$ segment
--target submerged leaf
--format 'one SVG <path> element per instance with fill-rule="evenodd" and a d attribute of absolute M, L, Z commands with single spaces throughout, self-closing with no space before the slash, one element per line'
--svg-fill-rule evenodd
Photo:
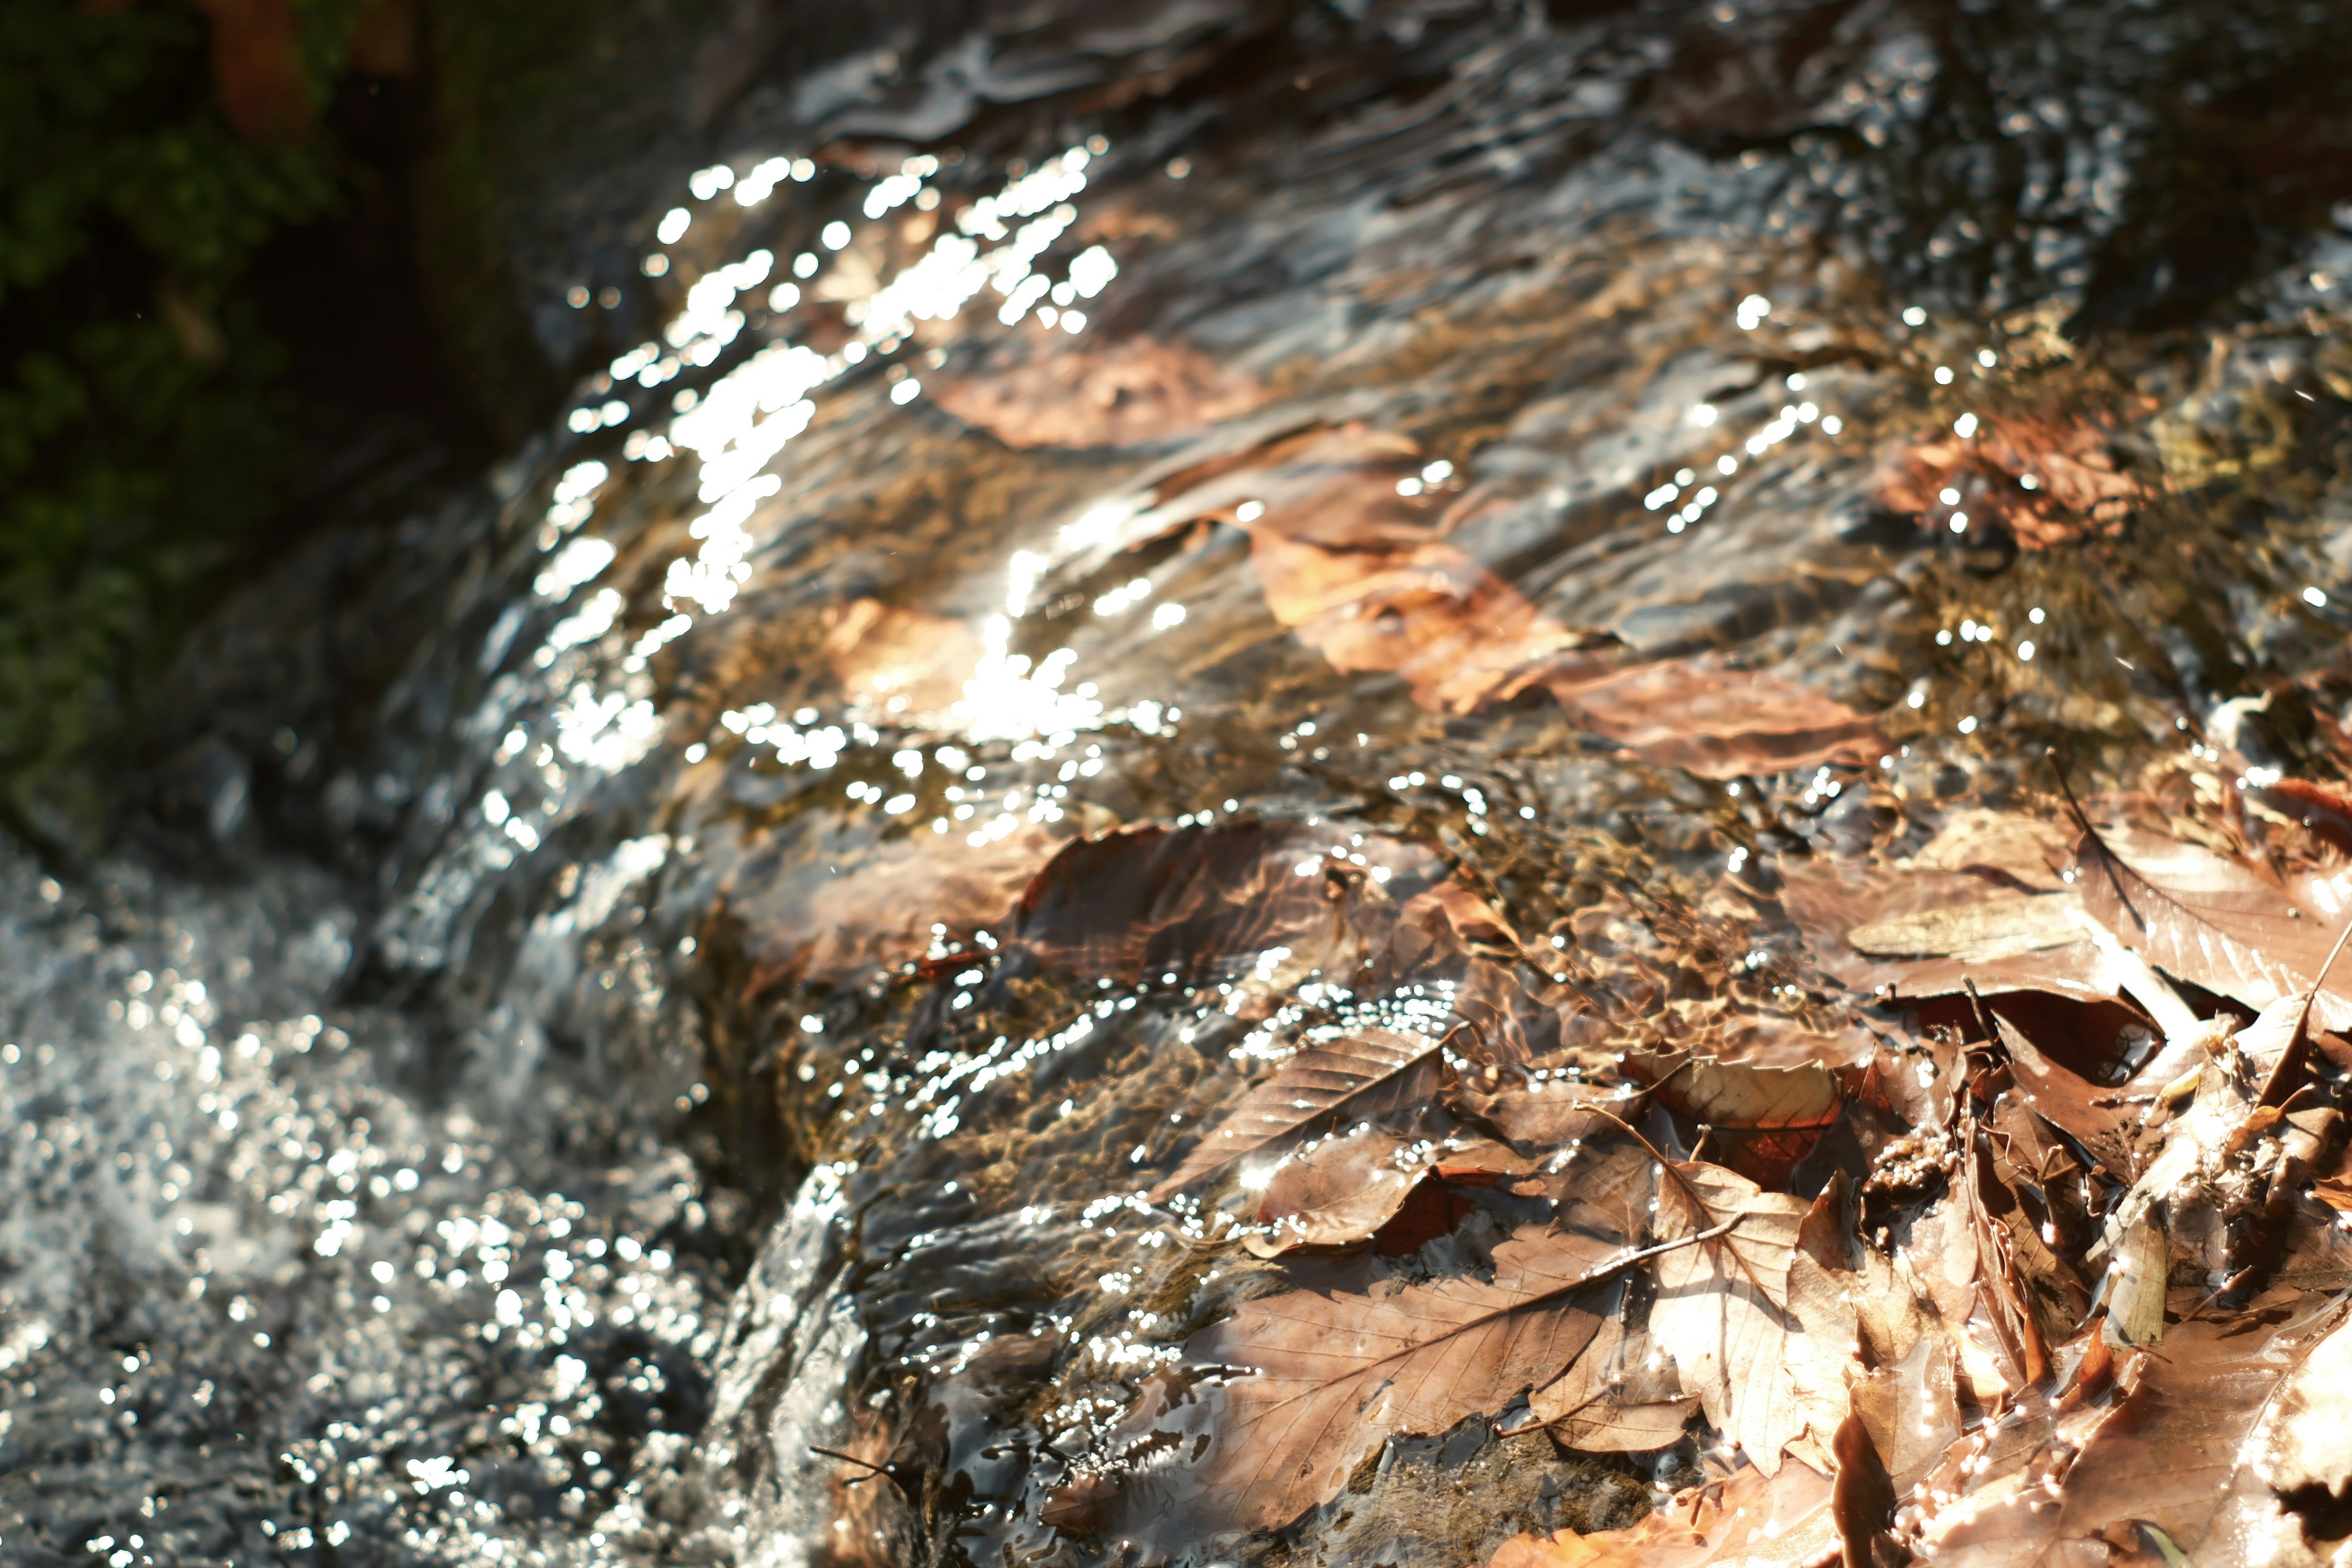
<path fill-rule="evenodd" d="M 1580 668 L 1558 667 L 1540 679 L 1579 724 L 1620 743 L 1643 761 L 1680 767 L 1710 779 L 1780 773 L 1835 761 L 1861 763 L 1875 759 L 1885 745 L 1874 720 L 1807 687 L 1780 676 L 1734 668 L 1714 661 L 1664 661 L 1594 675 Z"/>
<path fill-rule="evenodd" d="M 1435 1097 L 1443 1079 L 1443 1061 L 1439 1043 L 1374 1028 L 1347 1039 L 1304 1047 L 1239 1103 L 1170 1175 L 1151 1189 L 1155 1203 L 1246 1154 L 1260 1152 L 1276 1152 L 1297 1140 L 1350 1120 L 1413 1108 Z"/>
<path fill-rule="evenodd" d="M 1566 1529 L 1547 1536 L 1523 1534 L 1504 1542 L 1486 1568 L 1704 1568 L 1707 1563 L 1743 1564 L 1754 1568 L 1814 1568 L 1837 1554 L 1840 1545 L 1828 1479 L 1799 1465 L 1770 1477 L 1746 1466 L 1726 1480 L 1686 1489 L 1633 1527 L 1582 1534 Z"/>
<path fill-rule="evenodd" d="M 1495 1411 L 1573 1363 L 1598 1332 L 1610 1300 L 1591 1289 L 1626 1268 L 1630 1256 L 1621 1234 L 1529 1226 L 1495 1247 L 1491 1279 L 1459 1275 L 1398 1288 L 1337 1281 L 1254 1300 L 1186 1343 L 1185 1364 L 1220 1373 L 1223 1380 L 1147 1406 L 1128 1423 L 1137 1448 L 1181 1442 L 1181 1460 L 1139 1464 L 1125 1484 L 1127 1513 L 1195 1531 L 1276 1526 L 1339 1493 L 1363 1453 L 1391 1434 L 1442 1432 L 1471 1414 Z"/>

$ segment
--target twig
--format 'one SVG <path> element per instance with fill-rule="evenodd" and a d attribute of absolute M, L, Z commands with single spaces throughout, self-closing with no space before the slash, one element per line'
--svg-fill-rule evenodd
<path fill-rule="evenodd" d="M 878 1477 L 891 1480 L 897 1485 L 897 1478 L 891 1474 L 887 1467 L 845 1452 L 812 1444 L 808 1446 L 810 1451 L 864 1468 L 868 1473 L 844 1483 L 852 1487 Z"/>

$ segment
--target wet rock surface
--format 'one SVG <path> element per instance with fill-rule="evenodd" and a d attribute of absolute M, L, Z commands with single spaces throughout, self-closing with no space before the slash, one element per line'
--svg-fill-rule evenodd
<path fill-rule="evenodd" d="M 104 866 L 5 865 L 8 1216 L 0 1220 L 0 1549 L 25 1561 L 1474 1562 L 1519 1532 L 1622 1528 L 1723 1457 L 1707 1412 L 1649 1449 L 1546 1437 L 1511 1400 L 1367 1440 L 1311 1499 L 1242 1519 L 1177 1474 L 1212 1450 L 1132 1443 L 1193 1337 L 1284 1291 L 1491 1282 L 1513 1235 L 1555 1211 L 1528 1152 L 1586 1134 L 1547 1108 L 1553 1085 L 1658 1092 L 1650 1135 L 1807 1198 L 1892 1163 L 1670 1094 L 1675 1053 L 1827 1078 L 1932 1042 L 1939 1020 L 1874 995 L 1895 870 L 2048 893 L 2056 870 L 1960 832 L 1990 814 L 2059 818 L 2053 756 L 2081 795 L 2136 788 L 2210 836 L 2259 805 L 2324 839 L 2330 796 L 2260 792 L 2344 771 L 2345 423 L 2352 169 L 2334 19 L 2303 7 L 1233 5 L 877 17 L 852 49 L 793 8 L 745 8 L 690 50 L 711 152 L 645 200 L 627 246 L 576 258 L 583 289 L 624 260 L 636 325 L 546 430 L 470 489 L 331 539 L 251 585 L 199 637 L 146 841 Z M 1260 1194 L 1279 1155 L 1386 1117 L 1397 1150 L 1475 1128 L 1480 1165 L 1360 1226 L 1352 1261 L 1289 1257 Z M 1375 1030 L 1454 1086 L 1442 1127 L 1360 1066 L 1251 1158 L 1199 1158 L 1274 1072 Z"/>

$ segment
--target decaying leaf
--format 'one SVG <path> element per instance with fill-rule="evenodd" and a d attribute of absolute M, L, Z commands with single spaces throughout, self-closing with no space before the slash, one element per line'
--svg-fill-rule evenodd
<path fill-rule="evenodd" d="M 1432 1125 L 1437 1118 L 1419 1118 L 1420 1124 L 1404 1130 L 1364 1124 L 1319 1141 L 1278 1162 L 1261 1194 L 1256 1219 L 1269 1231 L 1247 1237 L 1244 1243 L 1255 1255 L 1270 1258 L 1299 1247 L 1333 1247 L 1370 1242 L 1377 1253 L 1401 1255 L 1451 1229 L 1466 1207 L 1456 1188 L 1488 1185 L 1531 1170 L 1535 1163 L 1492 1141 Z"/>
<path fill-rule="evenodd" d="M 1382 1288 L 1352 1272 L 1332 1276 L 1330 1283 L 1253 1300 L 1185 1345 L 1186 1365 L 1216 1372 L 1210 1381 L 1180 1394 L 1167 1387 L 1129 1423 L 1129 1453 L 1143 1452 L 1121 1484 L 1128 1513 L 1202 1530 L 1272 1527 L 1337 1494 L 1364 1451 L 1391 1434 L 1441 1432 L 1473 1413 L 1495 1411 L 1573 1362 L 1598 1332 L 1609 1297 L 1595 1289 L 1631 1265 L 1622 1236 L 1555 1227 L 1528 1227 L 1495 1247 L 1491 1279 L 1459 1274 L 1419 1285 Z"/>
<path fill-rule="evenodd" d="M 2089 911 L 2122 942 L 2164 971 L 2258 1009 L 2311 988 L 2336 936 L 2336 922 L 2296 903 L 2284 888 L 2252 866 L 2197 846 L 2130 828 L 2087 833 L 2078 848 L 2077 887 Z M 2352 1025 L 2352 991 L 2340 980 L 2318 993 L 2311 1013 L 2320 1026 L 2337 1031 Z"/>
<path fill-rule="evenodd" d="M 1769 1193 L 1730 1170 L 1686 1162 L 1661 1187 L 1661 1231 L 1670 1238 L 1709 1237 L 1706 1241 L 1662 1256 L 1657 1266 L 1659 1293 L 1651 1314 L 1651 1333 L 1674 1350 L 1685 1389 L 1698 1396 L 1709 1423 L 1735 1442 L 1768 1477 L 1777 1472 L 1784 1450 L 1811 1435 L 1821 1455 L 1848 1411 L 1843 1374 L 1853 1353 L 1854 1315 L 1818 1265 L 1797 1250 L 1799 1229 L 1811 1205 L 1790 1194 Z"/>
<path fill-rule="evenodd" d="M 1769 1066 L 1681 1053 L 1628 1052 L 1623 1066 L 1632 1078 L 1652 1085 L 1661 1101 L 1708 1131 L 1718 1162 L 1752 1179 L 1779 1184 L 1837 1120 L 1844 1100 L 1835 1073 L 1820 1062 Z"/>
<path fill-rule="evenodd" d="M 1779 675 L 1734 668 L 1715 661 L 1663 661 L 1602 673 L 1590 673 L 1588 660 L 1559 660 L 1539 677 L 1575 721 L 1650 763 L 1680 767 L 1711 779 L 1774 773 L 1835 762 L 1865 764 L 1882 753 L 1885 744 L 1874 721 L 1833 700 Z"/>
<path fill-rule="evenodd" d="M 1152 1189 L 1155 1203 L 1231 1163 L 1254 1152 L 1277 1153 L 1294 1141 L 1348 1121 L 1412 1108 L 1434 1098 L 1442 1082 L 1443 1067 L 1438 1042 L 1375 1029 L 1339 1041 L 1304 1047 L 1232 1110 L 1172 1173 Z"/>
<path fill-rule="evenodd" d="M 2352 1253 L 2334 1217 L 2352 1203 L 2334 1166 L 2343 1121 L 2330 1069 L 2307 1057 L 2300 996 L 2336 935 L 2254 867 L 2168 839 L 2089 837 L 2069 868 L 2055 833 L 2010 813 L 1961 813 L 1907 865 L 1786 881 L 1801 929 L 1849 974 L 1937 974 L 1958 994 L 1839 1028 L 1795 1013 L 1766 1026 L 1723 997 L 1673 998 L 1645 1021 L 1644 1037 L 1704 1047 L 1593 1050 L 1529 1026 L 1451 1077 L 1423 1038 L 1373 1034 L 1314 1043 L 1240 1102 L 1160 1189 L 1163 1194 L 1252 1153 L 1270 1162 L 1251 1250 L 1281 1258 L 1295 1289 L 1253 1299 L 1192 1339 L 1118 1433 L 1055 1493 L 1049 1523 L 1181 1532 L 1275 1528 L 1333 1500 L 1381 1442 L 1526 1406 L 1519 1427 L 1589 1454 L 1656 1453 L 1697 1432 L 1703 1453 L 1741 1467 L 1624 1531 L 1517 1537 L 1494 1558 L 1506 1568 L 1591 1563 L 2021 1564 L 2315 1561 L 2309 1534 L 2351 1502 L 2352 1336 L 2332 1299 L 2352 1282 Z M 1465 889 L 1408 899 L 1389 957 L 1416 964 L 1414 941 L 1500 972 L 1518 939 Z M 2255 1021 L 2213 1007 L 2199 986 L 2242 1001 L 2275 992 Z M 1789 1190 L 1800 1160 L 1828 1181 L 1811 1203 Z"/>
<path fill-rule="evenodd" d="M 2051 550 L 2089 532 L 2111 531 L 2143 497 L 2143 489 L 2116 461 L 2109 447 L 2107 426 L 2098 418 L 2059 413 L 2024 413 L 1986 417 L 1973 436 L 1940 435 L 1914 443 L 1891 458 L 1881 471 L 1880 496 L 1885 505 L 1940 523 L 1952 508 L 1939 500 L 1945 489 L 1957 489 L 1969 516 L 2006 526 L 2025 550 Z"/>
<path fill-rule="evenodd" d="M 1696 1398 L 1683 1393 L 1675 1360 L 1646 1333 L 1630 1336 L 1625 1329 L 1622 1295 L 1593 1342 L 1563 1375 L 1534 1392 L 1529 1399 L 1530 1414 L 1567 1447 L 1589 1453 L 1652 1453 L 1679 1441 L 1699 1405 Z"/>
<path fill-rule="evenodd" d="M 1748 1564 L 1757 1568 L 1815 1568 L 1837 1555 L 1841 1543 L 1831 1502 L 1832 1481 L 1801 1466 L 1770 1477 L 1745 1466 L 1728 1479 L 1682 1490 L 1638 1524 L 1625 1529 L 1581 1534 L 1563 1530 L 1549 1536 L 1519 1535 L 1503 1543 L 1486 1568 L 1702 1568 L 1707 1564 Z"/>
<path fill-rule="evenodd" d="M 1857 952 L 1872 957 L 1904 959 L 1947 958 L 1965 965 L 1990 964 L 2050 949 L 2063 948 L 2087 940 L 2081 900 L 2069 892 L 2043 895 L 1993 897 L 1978 901 L 1900 916 L 1851 929 L 1847 939 Z"/>

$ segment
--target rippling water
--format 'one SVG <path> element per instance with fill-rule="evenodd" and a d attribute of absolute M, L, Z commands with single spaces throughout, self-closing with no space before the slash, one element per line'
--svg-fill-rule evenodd
<path fill-rule="evenodd" d="M 1868 1021 L 1810 967 L 1778 897 L 1790 868 L 1914 850 L 1956 812 L 2048 785 L 2047 750 L 2087 783 L 2220 739 L 2268 764 L 2309 767 L 2343 747 L 2352 508 L 2336 471 L 2352 387 L 2352 139 L 2340 16 L 2302 5 L 1203 4 L 1004 12 L 752 81 L 734 145 L 651 205 L 616 354 L 546 435 L 399 535 L 425 628 L 389 680 L 337 694 L 331 735 L 257 725 L 200 784 L 216 837 L 343 847 L 250 851 L 234 874 L 166 850 L 54 876 L 21 855 L 2 863 L 0 1550 L 19 1562 L 1283 1562 L 1464 1563 L 1518 1530 L 1629 1521 L 1691 1461 L 1601 1462 L 1466 1427 L 1389 1447 L 1346 1496 L 1276 1538 L 1092 1533 L 1041 1517 L 1187 1335 L 1276 1277 L 1237 1241 L 1258 1213 L 1250 1174 L 1149 1197 L 1244 1087 L 1303 1043 L 1373 1026 L 1431 1038 L 1475 1022 L 1492 1073 L 1603 1072 L 1627 1045 L 1699 1042 L 1762 1058 Z M 263 670 L 320 567 L 301 561 L 250 590 L 200 647 Z"/>

